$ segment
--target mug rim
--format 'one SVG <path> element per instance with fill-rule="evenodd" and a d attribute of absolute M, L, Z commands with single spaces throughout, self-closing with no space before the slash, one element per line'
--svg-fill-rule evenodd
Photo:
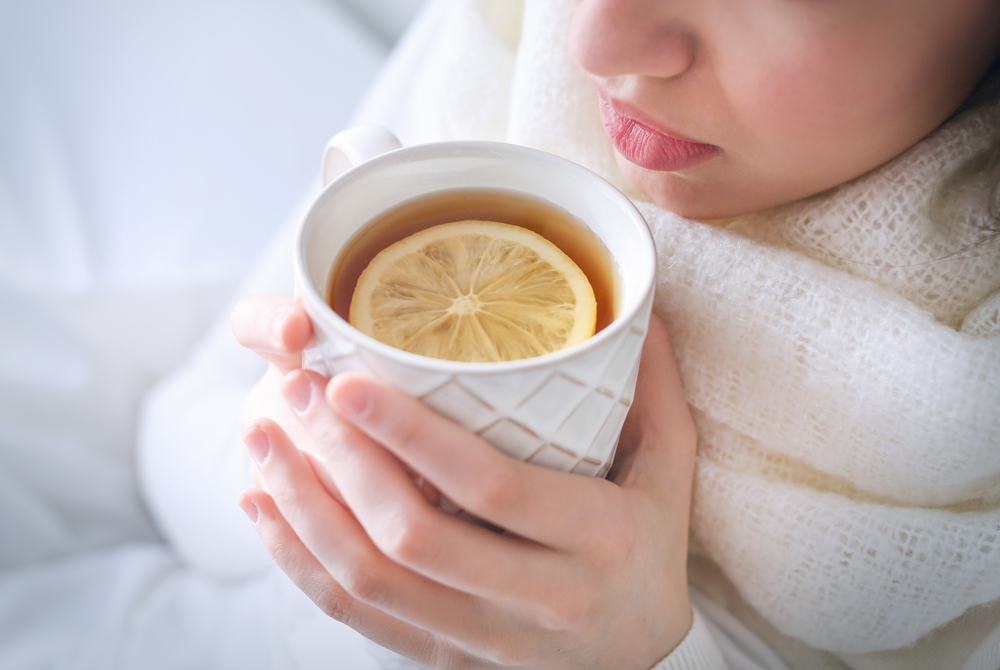
<path fill-rule="evenodd" d="M 490 375 L 530 370 L 554 365 L 586 354 L 630 327 L 637 314 L 644 309 L 655 289 L 656 252 L 652 236 L 647 223 L 632 201 L 616 187 L 598 174 L 579 164 L 554 154 L 524 146 L 494 141 L 460 140 L 417 144 L 388 151 L 351 168 L 326 185 L 315 198 L 298 225 L 295 238 L 294 271 L 296 288 L 305 302 L 311 318 L 336 331 L 359 347 L 404 365 L 434 373 L 473 375 Z M 305 236 L 317 224 L 316 211 L 339 190 L 366 175 L 398 160 L 400 154 L 412 154 L 412 160 L 442 158 L 464 154 L 481 156 L 492 153 L 497 158 L 515 158 L 547 161 L 594 182 L 629 213 L 629 218 L 644 245 L 644 258 L 628 259 L 629 264 L 642 263 L 641 271 L 648 279 L 634 301 L 628 305 L 600 332 L 571 347 L 542 355 L 508 361 L 486 362 L 467 362 L 433 358 L 395 348 L 359 331 L 334 311 L 313 284 L 308 273 L 304 245 Z"/>

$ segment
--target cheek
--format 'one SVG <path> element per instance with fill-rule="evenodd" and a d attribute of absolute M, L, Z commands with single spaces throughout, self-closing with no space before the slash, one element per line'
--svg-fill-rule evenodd
<path fill-rule="evenodd" d="M 846 129 L 857 125 L 866 116 L 865 109 L 874 101 L 871 83 L 856 74 L 857 69 L 832 62 L 825 50 L 811 49 L 794 56 L 761 63 L 748 70 L 762 75 L 749 78 L 731 93 L 743 124 L 750 130 L 750 138 L 767 146 L 818 146 L 839 138 Z"/>
<path fill-rule="evenodd" d="M 730 91 L 730 99 L 744 133 L 740 139 L 745 156 L 762 172 L 814 183 L 819 190 L 864 173 L 900 151 L 914 119 L 914 112 L 907 106 L 906 73 L 879 68 L 859 56 L 864 50 L 843 40 L 831 40 L 807 45 L 776 58 L 762 59 L 752 67 L 742 64 L 740 71 L 762 73 L 738 82 Z"/>

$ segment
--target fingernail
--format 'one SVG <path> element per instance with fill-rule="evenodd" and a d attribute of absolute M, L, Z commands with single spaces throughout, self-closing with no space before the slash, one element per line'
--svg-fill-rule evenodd
<path fill-rule="evenodd" d="M 358 388 L 359 384 L 354 384 L 348 383 L 348 384 L 337 387 L 331 395 L 331 400 L 345 413 L 356 416 L 363 414 L 367 409 L 369 405 L 369 394 L 362 388 Z"/>
<path fill-rule="evenodd" d="M 256 525 L 258 518 L 258 508 L 249 496 L 243 496 L 238 500 L 238 504 L 253 524 Z"/>
<path fill-rule="evenodd" d="M 282 347 L 284 344 L 284 340 L 283 333 L 291 314 L 291 310 L 283 310 L 275 315 L 272 321 L 272 334 L 277 345 Z"/>
<path fill-rule="evenodd" d="M 257 426 L 253 426 L 243 434 L 243 440 L 250 454 L 256 463 L 259 465 L 266 459 L 270 450 L 269 440 L 265 432 Z"/>
<path fill-rule="evenodd" d="M 285 382 L 282 391 L 286 399 L 293 408 L 298 412 L 303 412 L 310 406 L 313 391 L 312 385 L 303 374 L 297 374 Z"/>

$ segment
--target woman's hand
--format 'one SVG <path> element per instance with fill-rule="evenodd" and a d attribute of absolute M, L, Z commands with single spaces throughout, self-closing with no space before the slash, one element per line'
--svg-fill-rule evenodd
<path fill-rule="evenodd" d="M 253 386 L 244 403 L 240 417 L 240 425 L 244 428 L 260 418 L 268 418 L 277 423 L 307 453 L 313 453 L 312 439 L 300 420 L 289 407 L 280 390 L 284 376 L 293 370 L 301 368 L 302 352 L 312 337 L 313 333 L 311 321 L 304 309 L 299 303 L 279 293 L 261 293 L 247 296 L 236 305 L 231 316 L 231 327 L 238 342 L 267 360 L 269 364 L 264 376 Z M 266 488 L 266 484 L 260 476 L 256 464 L 251 464 L 251 478 L 259 487 Z M 335 492 L 335 488 L 324 467 L 316 470 L 323 478 L 324 484 Z"/>
<path fill-rule="evenodd" d="M 494 667 L 648 669 L 680 643 L 691 623 L 685 571 L 690 493 L 696 439 L 664 328 L 654 318 L 644 350 L 636 397 L 627 420 L 611 481 L 564 473 L 516 461 L 393 387 L 361 375 L 346 374 L 329 381 L 310 372 L 293 371 L 284 379 L 283 393 L 312 438 L 313 466 L 279 424 L 265 418 L 251 423 L 243 436 L 271 493 L 251 489 L 240 500 L 275 561 L 324 611 L 378 642 L 424 664 L 439 668 Z M 504 531 L 500 533 L 441 510 L 413 483 L 412 472 L 419 473 L 462 509 Z M 316 474 L 323 466 L 340 493 L 332 495 Z"/>

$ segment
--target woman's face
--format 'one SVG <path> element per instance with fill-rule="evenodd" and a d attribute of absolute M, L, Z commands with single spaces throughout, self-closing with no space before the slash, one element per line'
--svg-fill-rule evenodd
<path fill-rule="evenodd" d="M 615 144 L 619 166 L 630 183 L 661 206 L 691 218 L 720 218 L 756 211 L 809 196 L 859 176 L 904 151 L 940 125 L 966 98 L 1000 51 L 1000 0 L 577 0 L 570 36 L 571 50 L 599 93 L 604 127 Z"/>

